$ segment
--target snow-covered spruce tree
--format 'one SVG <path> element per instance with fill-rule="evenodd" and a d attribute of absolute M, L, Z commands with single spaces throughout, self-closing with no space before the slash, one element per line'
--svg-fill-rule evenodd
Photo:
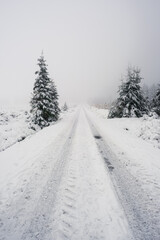
<path fill-rule="evenodd" d="M 59 107 L 59 102 L 58 100 L 59 96 L 57 92 L 57 89 L 54 82 L 53 81 L 52 79 L 51 81 L 51 90 L 52 92 L 51 97 L 53 105 L 53 109 L 54 113 L 53 117 L 53 121 L 57 121 L 59 117 L 60 111 L 61 111 Z"/>
<path fill-rule="evenodd" d="M 119 89 L 119 96 L 115 104 L 111 109 L 109 113 L 108 118 L 112 118 L 119 117 L 117 118 L 128 117 L 140 117 L 149 112 L 147 106 L 146 101 L 142 93 L 140 85 L 141 79 L 142 79 L 140 75 L 140 69 L 136 68 L 129 67 L 127 71 L 127 75 L 125 81 L 122 81 L 122 83 Z"/>
<path fill-rule="evenodd" d="M 160 85 L 159 83 L 158 87 L 155 97 L 153 100 L 153 111 L 156 112 L 160 117 Z"/>
<path fill-rule="evenodd" d="M 152 100 L 150 98 L 150 88 L 145 84 L 143 84 L 142 89 L 142 93 L 146 101 L 147 106 L 149 111 L 151 110 L 151 104 Z"/>
<path fill-rule="evenodd" d="M 157 89 L 158 86 L 154 85 L 156 84 L 152 84 L 151 86 L 148 87 L 145 83 L 142 88 L 143 94 L 145 97 L 148 107 L 148 108 L 150 112 L 150 113 L 154 112 L 155 103 L 156 99 L 155 101 L 156 97 Z"/>
<path fill-rule="evenodd" d="M 65 101 L 63 108 L 62 106 L 63 111 L 67 111 L 68 109 L 67 103 Z"/>
<path fill-rule="evenodd" d="M 50 125 L 50 123 L 57 120 L 58 119 L 60 110 L 58 106 L 58 96 L 56 88 L 53 82 L 49 77 L 46 62 L 44 59 L 43 53 L 38 60 L 38 64 L 40 69 L 35 74 L 37 75 L 34 86 L 33 91 L 31 102 L 31 107 L 32 123 L 39 126 L 41 128 L 45 127 Z"/>

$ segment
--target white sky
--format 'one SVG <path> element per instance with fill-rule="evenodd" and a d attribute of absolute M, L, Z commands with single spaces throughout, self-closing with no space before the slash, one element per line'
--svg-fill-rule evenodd
<path fill-rule="evenodd" d="M 0 0 L 0 104 L 9 103 L 20 103 L 29 102 L 35 78 L 34 72 L 38 69 L 37 60 L 43 48 L 45 58 L 47 61 L 49 74 L 54 79 L 57 86 L 61 102 L 66 101 L 79 101 L 89 99 L 97 99 L 102 98 L 107 99 L 114 96 L 120 81 L 121 75 L 125 73 L 128 64 L 139 66 L 142 71 L 142 75 L 146 83 L 155 83 L 160 82 L 160 0 L 53 0 Z"/>

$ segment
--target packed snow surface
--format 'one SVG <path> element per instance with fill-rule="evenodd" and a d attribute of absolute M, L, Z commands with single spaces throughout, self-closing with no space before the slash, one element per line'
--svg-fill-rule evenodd
<path fill-rule="evenodd" d="M 154 136 L 159 136 L 159 119 L 146 117 L 139 119 L 107 119 L 108 111 L 89 107 L 77 107 L 65 113 L 61 120 L 55 124 L 33 134 L 0 153 L 0 239 L 7 240 L 75 240 L 132 240 L 160 240 L 160 160 L 159 138 Z"/>
<path fill-rule="evenodd" d="M 125 133 L 130 136 L 133 135 L 131 136 L 139 137 L 151 144 L 155 147 L 160 149 L 160 118 L 155 114 L 154 114 L 151 116 L 144 115 L 143 117 L 139 118 L 121 118 L 107 119 L 108 117 L 109 110 L 107 109 L 100 109 L 95 107 L 91 107 L 92 111 L 102 118 L 107 120 L 107 122 L 108 128 L 111 124 L 114 129 L 115 126 L 118 131 L 121 130 L 122 133 Z"/>
<path fill-rule="evenodd" d="M 112 178 L 115 183 L 117 191 L 125 210 L 127 216 L 135 234 L 137 239 L 157 240 L 160 239 L 160 164 L 160 145 L 159 141 L 160 131 L 160 119 L 154 116 L 150 117 L 145 116 L 139 119 L 135 118 L 113 119 L 107 119 L 107 115 L 108 111 L 103 109 L 97 109 L 93 107 L 87 110 L 94 125 L 103 138 L 108 148 L 107 151 L 108 156 L 114 168 Z"/>
<path fill-rule="evenodd" d="M 63 119 L 56 124 L 42 130 L 0 153 L 0 188 L 1 192 L 0 213 L 0 239 L 7 240 L 28 240 L 32 239 L 55 240 L 61 240 L 65 239 L 74 240 L 104 239 L 111 240 L 128 240 L 133 239 L 124 211 L 115 191 L 107 169 L 103 159 L 99 151 L 84 110 L 82 108 L 78 108 L 73 111 L 65 115 Z"/>

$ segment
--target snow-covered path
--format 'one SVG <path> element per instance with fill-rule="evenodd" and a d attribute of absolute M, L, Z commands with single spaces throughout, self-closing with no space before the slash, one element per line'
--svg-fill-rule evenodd
<path fill-rule="evenodd" d="M 97 135 L 101 135 L 101 139 L 97 141 L 97 145 L 110 171 L 110 177 L 124 209 L 133 232 L 135 239 L 142 240 L 160 240 L 160 160 L 160 149 L 156 148 L 151 144 L 129 133 L 130 125 L 128 124 L 128 130 L 127 132 L 124 124 L 122 129 L 121 122 L 126 119 L 121 120 L 117 119 L 114 120 L 106 119 L 97 115 L 94 111 L 90 111 L 90 108 L 86 108 L 86 112 L 93 134 Z"/>
<path fill-rule="evenodd" d="M 76 111 L 69 114 L 65 119 L 54 125 L 41 131 L 34 136 L 8 149 L 0 155 L 2 163 L 4 163 L 4 169 L 1 169 L 0 188 L 1 192 L 0 213 L 0 239 L 7 240 L 28 240 L 32 239 L 55 240 L 61 240 L 65 239 L 74 240 L 104 239 L 111 240 L 128 240 L 133 239 L 123 210 L 116 194 L 104 161 L 97 147 L 96 140 L 94 137 L 85 113 L 83 109 L 77 109 Z M 10 166 L 6 167 L 5 160 Z"/>

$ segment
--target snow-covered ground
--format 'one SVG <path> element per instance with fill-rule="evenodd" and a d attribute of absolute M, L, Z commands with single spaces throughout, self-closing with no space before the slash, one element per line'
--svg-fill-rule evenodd
<path fill-rule="evenodd" d="M 132 239 L 141 240 L 160 240 L 160 234 L 160 156 L 159 141 L 152 136 L 159 134 L 159 120 L 155 118 L 131 119 L 107 119 L 107 111 L 88 107 L 76 107 L 65 113 L 61 120 L 55 124 L 33 134 L 0 153 L 0 239 L 7 240 L 74 240 L 96 240 L 128 240 Z M 149 132 L 150 140 L 145 129 L 145 125 Z"/>
<path fill-rule="evenodd" d="M 95 107 L 91 107 L 91 110 L 104 119 L 108 120 L 107 121 L 107 125 L 111 125 L 113 129 L 116 128 L 116 130 L 120 131 L 123 133 L 127 133 L 127 135 L 131 136 L 139 137 L 151 144 L 155 147 L 160 149 L 160 118 L 158 118 L 156 114 L 150 117 L 146 115 L 144 117 L 140 118 L 123 118 L 107 119 L 109 111 L 108 109 L 99 109 Z"/>
<path fill-rule="evenodd" d="M 160 119 L 146 117 L 139 119 L 107 119 L 107 110 L 89 108 L 88 113 L 94 125 L 105 141 L 107 148 L 107 153 L 109 160 L 114 168 L 113 174 L 113 182 L 115 179 L 115 184 L 120 198 L 124 205 L 125 210 L 129 220 L 132 222 L 133 230 L 139 229 L 139 231 L 137 239 L 145 239 L 151 240 L 160 239 L 160 161 L 160 150 L 159 146 L 160 126 Z M 141 232 L 143 232 L 142 237 L 140 238 Z"/>
<path fill-rule="evenodd" d="M 133 239 L 128 223 L 121 204 L 118 199 L 103 160 L 99 152 L 93 135 L 83 109 L 78 108 L 73 111 L 66 114 L 63 119 L 56 124 L 40 131 L 0 153 L 0 188 L 1 192 L 0 213 L 0 239 L 11 240 L 25 240 L 35 239 L 52 240 L 50 239 L 61 240 L 65 239 L 74 240 L 104 239 L 115 240 L 128 240 Z"/>
<path fill-rule="evenodd" d="M 18 142 L 22 141 L 23 140 L 27 137 L 33 134 L 34 134 L 39 130 L 38 127 L 34 127 L 36 128 L 36 131 L 34 130 L 31 128 L 30 122 L 30 115 L 29 110 L 24 110 L 23 109 L 28 109 L 28 107 L 25 106 L 24 108 L 17 108 L 13 110 L 10 110 L 10 108 L 4 108 L 0 110 L 0 152 L 13 145 Z M 60 115 L 60 119 L 67 113 L 63 111 L 62 111 Z M 71 108 L 67 111 L 72 111 L 72 108 Z"/>
<path fill-rule="evenodd" d="M 19 142 L 26 138 L 28 136 L 34 133 L 35 131 L 30 128 L 29 125 L 29 112 L 24 110 L 6 110 L 4 110 L 4 109 L 0 111 L 0 151 L 2 151 L 11 146 L 17 142 Z"/>

